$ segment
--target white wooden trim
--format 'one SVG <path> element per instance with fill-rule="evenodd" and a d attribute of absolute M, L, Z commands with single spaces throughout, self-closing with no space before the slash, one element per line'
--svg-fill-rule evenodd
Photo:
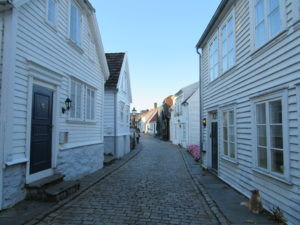
<path fill-rule="evenodd" d="M 290 181 L 290 173 L 289 156 L 290 148 L 289 150 L 288 119 L 288 89 L 285 89 L 280 92 L 270 93 L 261 97 L 257 97 L 256 99 L 252 99 L 252 113 L 253 117 L 252 122 L 253 140 L 253 144 L 252 149 L 254 149 L 253 154 L 254 154 L 253 159 L 253 170 L 259 171 L 267 176 L 273 177 L 277 177 L 288 182 Z M 283 129 L 282 133 L 283 137 L 284 171 L 283 175 L 276 173 L 271 170 L 271 151 L 267 151 L 268 157 L 268 162 L 267 169 L 262 168 L 258 167 L 257 152 L 257 141 L 256 118 L 256 104 L 263 102 L 268 102 L 276 99 L 280 99 L 282 103 L 282 127 Z M 270 146 L 270 136 L 267 135 L 267 146 Z M 269 107 L 266 107 L 266 115 L 269 115 Z M 267 134 L 270 134 L 269 127 L 267 125 Z"/>
<path fill-rule="evenodd" d="M 279 9 L 281 26 L 281 31 L 278 32 L 274 37 L 270 37 L 269 32 L 269 24 L 267 18 L 266 13 L 268 9 L 268 4 L 266 4 L 267 0 L 263 0 L 264 2 L 264 22 L 265 28 L 264 32 L 265 36 L 265 43 L 258 47 L 255 44 L 256 39 L 255 34 L 255 17 L 256 19 L 255 12 L 255 1 L 250 0 L 249 2 L 250 20 L 250 48 L 252 53 L 253 53 L 263 48 L 271 41 L 275 39 L 282 34 L 282 32 L 287 28 L 286 15 L 286 11 L 285 13 L 286 8 L 285 6 L 286 2 L 284 1 L 279 0 Z"/>
<path fill-rule="evenodd" d="M 1 137 L 3 138 L 3 144 L 2 146 L 3 150 L 1 159 L 2 159 L 1 166 L 5 167 L 4 162 L 13 160 L 11 153 L 9 152 L 12 148 L 12 139 L 7 137 L 13 135 L 13 112 L 12 114 L 13 108 L 14 84 L 16 64 L 16 39 L 17 33 L 18 13 L 17 9 L 13 8 L 12 10 L 6 11 L 4 13 L 4 35 L 3 58 L 2 76 L 1 99 L 2 97 L 0 112 L 1 117 L 0 119 L 3 126 Z M 0 190 L 2 189 L 2 185 L 0 185 Z M 0 179 L 2 183 L 2 178 L 0 178 Z"/>

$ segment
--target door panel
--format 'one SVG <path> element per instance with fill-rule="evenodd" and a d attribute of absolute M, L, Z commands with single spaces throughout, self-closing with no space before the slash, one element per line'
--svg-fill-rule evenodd
<path fill-rule="evenodd" d="M 211 141 L 212 157 L 212 167 L 214 170 L 218 170 L 218 126 L 217 122 L 212 122 L 211 125 Z"/>
<path fill-rule="evenodd" d="M 30 162 L 30 174 L 36 173 L 47 169 L 51 168 L 52 148 L 52 114 L 53 96 L 53 92 L 49 90 L 43 88 L 37 87 L 33 87 L 33 93 L 32 114 L 31 137 Z"/>

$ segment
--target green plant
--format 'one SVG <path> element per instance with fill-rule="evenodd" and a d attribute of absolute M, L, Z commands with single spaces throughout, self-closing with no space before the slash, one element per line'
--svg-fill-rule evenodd
<path fill-rule="evenodd" d="M 282 210 L 278 207 L 273 207 L 271 210 L 271 216 L 270 214 L 271 219 L 275 220 L 276 221 L 281 224 L 286 224 L 287 221 L 286 220 L 283 215 L 283 214 Z"/>

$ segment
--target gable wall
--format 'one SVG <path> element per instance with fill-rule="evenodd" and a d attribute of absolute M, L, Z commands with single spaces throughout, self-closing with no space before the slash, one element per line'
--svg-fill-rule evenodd
<path fill-rule="evenodd" d="M 188 100 L 188 145 L 200 145 L 200 124 L 201 126 L 200 117 L 199 109 L 200 111 L 199 100 L 199 89 L 197 89 L 197 90 Z"/>
<path fill-rule="evenodd" d="M 297 111 L 299 111 L 299 106 L 296 99 L 295 83 L 299 82 L 299 69 L 300 64 L 299 59 L 300 45 L 299 41 L 300 33 L 300 25 L 293 16 L 295 12 L 292 13 L 294 5 L 292 0 L 284 1 L 285 5 L 286 26 L 296 24 L 291 27 L 287 27 L 287 31 L 278 36 L 272 43 L 261 49 L 254 52 L 251 46 L 251 39 L 252 35 L 251 30 L 249 1 L 238 0 L 235 6 L 236 66 L 226 73 L 222 75 L 212 82 L 209 81 L 209 75 L 208 48 L 207 44 L 203 47 L 202 64 L 202 69 L 204 89 L 203 99 L 204 109 L 204 118 L 209 118 L 208 111 L 217 110 L 229 104 L 234 104 L 236 108 L 237 161 L 236 163 L 224 160 L 221 156 L 222 147 L 219 140 L 219 176 L 231 185 L 243 193 L 249 196 L 249 190 L 256 188 L 260 189 L 265 206 L 270 208 L 273 205 L 278 205 L 282 210 L 286 212 L 285 216 L 291 221 L 299 224 L 300 212 L 297 201 L 300 196 L 300 189 L 298 188 L 300 183 L 300 168 L 299 164 L 300 152 L 300 146 L 299 139 Z M 256 93 L 278 87 L 281 85 L 287 87 L 288 97 L 288 136 L 289 156 L 288 160 L 290 173 L 289 180 L 294 185 L 290 185 L 264 175 L 259 174 L 253 171 L 254 161 L 254 135 L 252 127 L 253 115 L 251 96 Z M 210 147 L 209 124 L 203 134 L 205 143 L 204 147 L 207 151 Z M 205 164 L 209 166 L 210 156 L 208 152 L 205 157 Z M 219 133 L 221 135 L 221 121 L 219 117 Z M 275 200 L 273 196 L 278 196 Z"/>
<path fill-rule="evenodd" d="M 127 70 L 126 63 L 125 61 L 123 65 L 125 70 L 120 74 L 120 76 L 118 84 L 118 91 L 117 95 L 118 103 L 123 102 L 125 106 L 124 107 L 124 112 L 123 110 L 124 116 L 124 121 L 126 122 L 122 122 L 121 117 L 120 107 L 117 107 L 117 134 L 118 136 L 123 135 L 129 135 L 130 133 L 130 102 L 131 104 L 129 97 L 130 89 L 129 91 L 130 86 L 128 84 L 129 83 Z M 128 89 L 124 90 L 123 87 L 123 82 L 127 83 L 126 88 Z"/>

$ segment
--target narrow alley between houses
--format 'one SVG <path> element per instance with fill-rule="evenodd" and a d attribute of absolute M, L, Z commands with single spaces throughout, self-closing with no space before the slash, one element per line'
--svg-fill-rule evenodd
<path fill-rule="evenodd" d="M 172 145 L 167 142 L 163 142 L 150 136 L 142 135 L 141 142 L 144 148 L 138 155 L 122 167 L 95 185 L 77 198 L 65 205 L 42 220 L 39 224 L 128 224 L 215 224 L 219 223 L 200 193 L 196 190 L 192 180 L 186 168 L 185 163 L 177 146 Z"/>

